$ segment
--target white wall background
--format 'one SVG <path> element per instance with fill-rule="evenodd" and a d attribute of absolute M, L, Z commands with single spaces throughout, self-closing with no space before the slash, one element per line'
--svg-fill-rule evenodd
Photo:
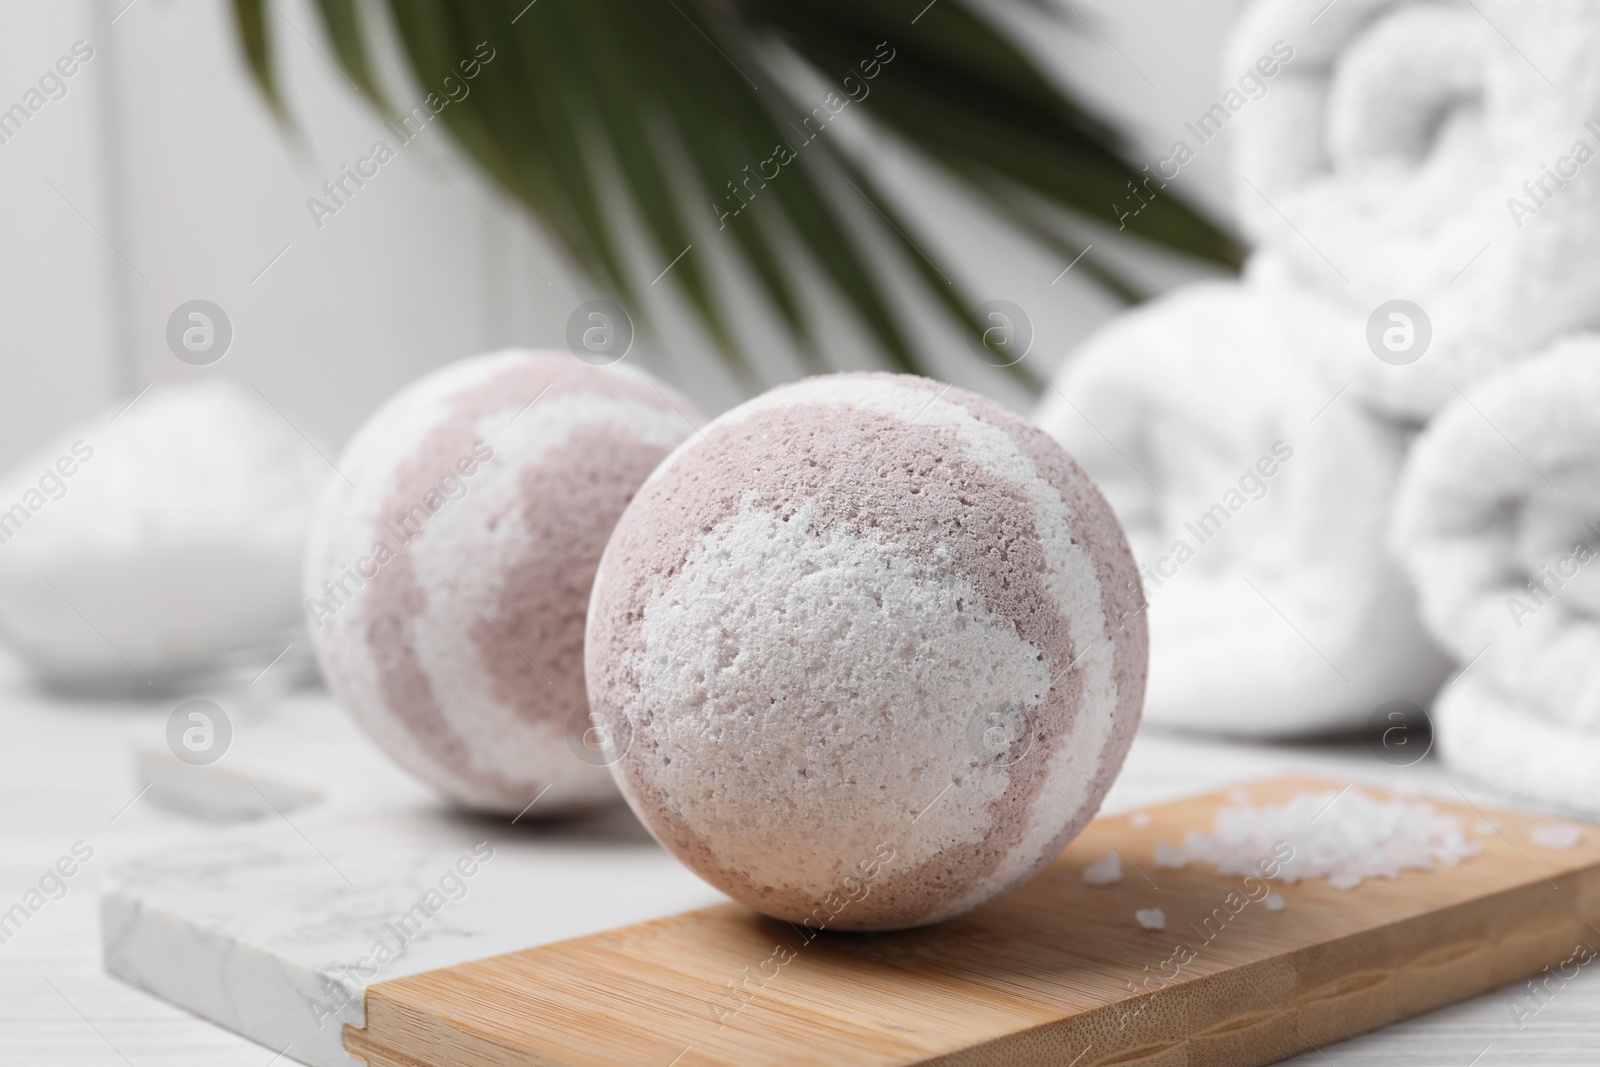
<path fill-rule="evenodd" d="M 0 467 L 9 464 L 66 422 L 160 380 L 219 373 L 250 383 L 311 437 L 336 447 L 383 398 L 428 367 L 511 342 L 562 347 L 567 315 L 594 292 L 524 218 L 455 156 L 442 125 L 432 125 L 319 230 L 304 203 L 327 178 L 389 134 L 324 56 L 317 20 L 305 0 L 281 0 L 268 7 L 296 135 L 277 125 L 248 79 L 234 42 L 228 6 L 213 0 L 0 0 L 0 109 L 16 101 L 78 40 L 89 42 L 95 57 L 0 150 Z M 1240 0 L 1061 0 L 1079 26 L 1071 32 L 1029 24 L 1026 38 L 1043 58 L 1126 123 L 1153 160 L 1216 95 L 1216 55 Z M 1072 275 L 1052 286 L 1064 263 L 993 226 L 905 155 L 885 146 L 877 165 L 911 192 L 916 241 L 943 251 L 980 298 L 1005 297 L 1025 307 L 1035 321 L 1037 358 L 1052 365 L 1116 306 Z M 719 367 L 692 325 L 666 313 L 660 340 L 641 342 L 636 359 L 683 387 L 710 415 L 738 401 L 744 390 Z M 212 300 L 228 312 L 236 335 L 228 356 L 211 368 L 192 368 L 175 359 L 165 343 L 165 322 L 175 306 L 194 297 Z M 1028 398 L 1005 375 L 977 365 L 936 316 L 919 316 L 919 339 L 946 376 L 1024 408 Z M 1184 170 L 1185 188 L 1220 212 L 1224 210 L 1225 152 L 1218 149 Z M 1116 247 L 1110 226 L 1092 254 L 1119 256 L 1160 287 L 1192 275 L 1192 268 Z M 773 374 L 797 371 L 778 336 L 752 312 L 744 329 L 770 349 Z M 832 343 L 846 362 L 864 360 L 861 341 L 843 324 Z M 860 127 L 841 126 L 842 136 L 868 136 Z"/>
<path fill-rule="evenodd" d="M 0 333 L 0 456 L 8 460 L 66 419 L 80 415 L 114 392 L 114 256 L 93 226 L 106 227 L 110 211 L 100 104 L 106 65 L 96 59 L 71 79 L 66 97 L 49 104 L 0 149 Z M 43 5 L 8 0 L 0 20 L 0 108 L 9 108 L 76 40 L 96 37 L 90 5 L 84 1 Z"/>

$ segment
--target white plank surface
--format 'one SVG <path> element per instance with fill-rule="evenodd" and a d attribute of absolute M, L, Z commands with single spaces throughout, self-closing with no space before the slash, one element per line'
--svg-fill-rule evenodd
<path fill-rule="evenodd" d="M 0 950 L 0 1063 L 63 1067 L 128 1064 L 138 1067 L 266 1067 L 278 1052 L 251 1043 L 104 975 L 100 962 L 96 895 L 103 872 L 138 854 L 227 832 L 223 828 L 160 808 L 138 794 L 132 753 L 137 744 L 159 745 L 171 701 L 117 705 L 60 701 L 32 692 L 9 667 L 0 671 L 0 909 L 8 907 L 78 840 L 89 844 L 95 855 L 70 881 L 66 896 L 49 904 Z M 1515 987 L 1300 1058 L 1302 1064 L 1398 1064 L 1427 1067 L 1592 1063 L 1600 1046 L 1600 981 L 1586 969 L 1519 1028 L 1509 1006 Z M 1246 778 L 1294 769 L 1454 795 L 1453 783 L 1433 760 L 1401 772 L 1380 763 L 1361 746 L 1255 745 L 1224 743 L 1149 733 L 1140 738 L 1107 807 L 1125 809 Z M 240 726 L 241 754 L 254 742 L 266 752 L 286 730 L 306 730 L 305 750 L 314 749 L 317 729 L 347 729 L 324 696 L 316 693 L 261 700 Z M 312 756 L 285 771 L 325 776 Z"/>

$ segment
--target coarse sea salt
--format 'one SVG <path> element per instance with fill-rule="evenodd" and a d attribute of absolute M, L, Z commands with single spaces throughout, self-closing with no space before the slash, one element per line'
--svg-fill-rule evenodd
<path fill-rule="evenodd" d="M 1166 925 L 1166 918 L 1163 910 L 1159 908 L 1136 909 L 1135 917 L 1140 926 L 1147 930 L 1164 930 Z"/>
<path fill-rule="evenodd" d="M 150 683 L 174 685 L 216 669 L 231 656 L 262 654 L 254 669 L 290 641 L 304 648 L 299 581 L 311 514 L 331 472 L 313 445 L 261 396 L 225 379 L 211 377 L 185 382 L 163 382 L 85 419 L 0 476 L 0 513 L 9 517 L 0 565 L 0 631 L 42 677 L 70 688 L 145 694 Z"/>
<path fill-rule="evenodd" d="M 1083 870 L 1083 881 L 1094 886 L 1104 886 L 1119 882 L 1123 876 L 1119 855 L 1113 850 L 1100 860 Z"/>
<path fill-rule="evenodd" d="M 1482 851 L 1482 844 L 1467 838 L 1460 820 L 1440 813 L 1428 802 L 1381 801 L 1353 788 L 1340 792 L 1298 794 L 1285 805 L 1224 807 L 1216 813 L 1211 834 L 1188 832 L 1182 850 L 1166 847 L 1186 859 L 1210 863 L 1222 874 L 1261 875 L 1264 862 L 1277 864 L 1277 877 L 1287 884 L 1326 876 L 1335 888 L 1353 889 L 1368 877 L 1397 878 L 1403 869 L 1432 870 L 1438 862 L 1450 867 Z M 1162 852 L 1157 845 L 1157 863 L 1162 866 Z"/>
<path fill-rule="evenodd" d="M 1566 823 L 1553 823 L 1534 826 L 1529 834 L 1530 839 L 1539 846 L 1554 850 L 1567 850 L 1575 847 L 1582 841 L 1582 834 L 1577 826 Z"/>
<path fill-rule="evenodd" d="M 1152 820 L 1148 813 L 1140 811 L 1133 814 L 1130 819 L 1130 824 L 1133 828 L 1140 829 L 1145 829 L 1151 826 Z"/>
<path fill-rule="evenodd" d="M 1284 911 L 1287 905 L 1285 898 L 1279 893 L 1274 892 L 1268 894 L 1264 899 L 1263 903 L 1267 911 L 1272 912 Z"/>
<path fill-rule="evenodd" d="M 1155 845 L 1154 856 L 1157 867 L 1165 869 L 1180 869 L 1187 865 L 1187 858 L 1182 850 L 1165 842 L 1159 842 Z"/>

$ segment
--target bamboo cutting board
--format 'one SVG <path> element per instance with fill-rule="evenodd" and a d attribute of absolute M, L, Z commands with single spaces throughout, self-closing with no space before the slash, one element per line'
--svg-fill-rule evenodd
<path fill-rule="evenodd" d="M 373 985 L 366 991 L 366 1028 L 346 1028 L 345 1047 L 373 1067 L 476 1067 L 612 1065 L 749 1067 L 760 1064 L 876 1065 L 939 1064 L 1070 1067 L 1265 1064 L 1480 993 L 1600 949 L 1600 828 L 1586 823 L 1577 847 L 1556 850 L 1533 843 L 1530 831 L 1548 818 L 1435 801 L 1483 842 L 1483 852 L 1459 865 L 1338 891 L 1325 880 L 1273 886 L 1288 902 L 1281 912 L 1238 900 L 1260 892 L 1194 863 L 1182 870 L 1159 869 L 1152 853 L 1158 840 L 1180 845 L 1187 830 L 1207 830 L 1229 794 L 1218 792 L 1150 808 L 1146 827 L 1126 815 L 1102 817 L 1030 884 L 957 920 L 923 930 L 873 935 L 810 933 L 729 904 Z M 1290 776 L 1244 786 L 1258 804 L 1284 802 L 1301 791 L 1339 791 L 1346 783 Z M 1124 877 L 1113 886 L 1089 886 L 1081 872 L 1114 847 L 1123 854 Z M 1165 930 L 1144 930 L 1133 914 L 1148 907 L 1165 911 Z"/>

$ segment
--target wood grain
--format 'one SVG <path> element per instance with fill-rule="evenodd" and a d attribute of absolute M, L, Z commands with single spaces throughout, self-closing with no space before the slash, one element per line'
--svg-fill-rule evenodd
<path fill-rule="evenodd" d="M 1500 829 L 1483 837 L 1484 852 L 1460 865 L 1338 891 L 1322 880 L 1275 888 L 1289 903 L 1280 913 L 1239 900 L 1258 893 L 1236 876 L 1155 867 L 1154 845 L 1209 826 L 1228 794 L 1219 792 L 1149 808 L 1150 825 L 1137 829 L 1127 815 L 1100 818 L 1052 866 L 1025 887 L 958 920 L 923 930 L 873 935 L 811 933 L 730 904 L 374 985 L 367 990 L 365 1029 L 347 1029 L 346 1048 L 375 1067 L 507 1067 L 511 1065 L 658 1065 L 845 1064 L 1140 1065 L 1144 1067 L 1265 1064 L 1477 994 L 1570 959 L 1579 946 L 1600 947 L 1600 830 L 1587 826 L 1579 847 L 1558 851 L 1533 844 L 1529 831 L 1545 818 L 1432 801 L 1473 828 L 1487 815 Z M 1339 790 L 1345 783 L 1288 776 L 1247 785 L 1256 802 L 1281 802 L 1304 790 Z M 1124 856 L 1124 879 L 1113 886 L 1089 887 L 1081 872 L 1114 847 Z M 1168 928 L 1147 932 L 1133 919 L 1136 908 L 1162 907 Z M 1172 961 L 1180 942 L 1194 953 L 1182 967 Z"/>

